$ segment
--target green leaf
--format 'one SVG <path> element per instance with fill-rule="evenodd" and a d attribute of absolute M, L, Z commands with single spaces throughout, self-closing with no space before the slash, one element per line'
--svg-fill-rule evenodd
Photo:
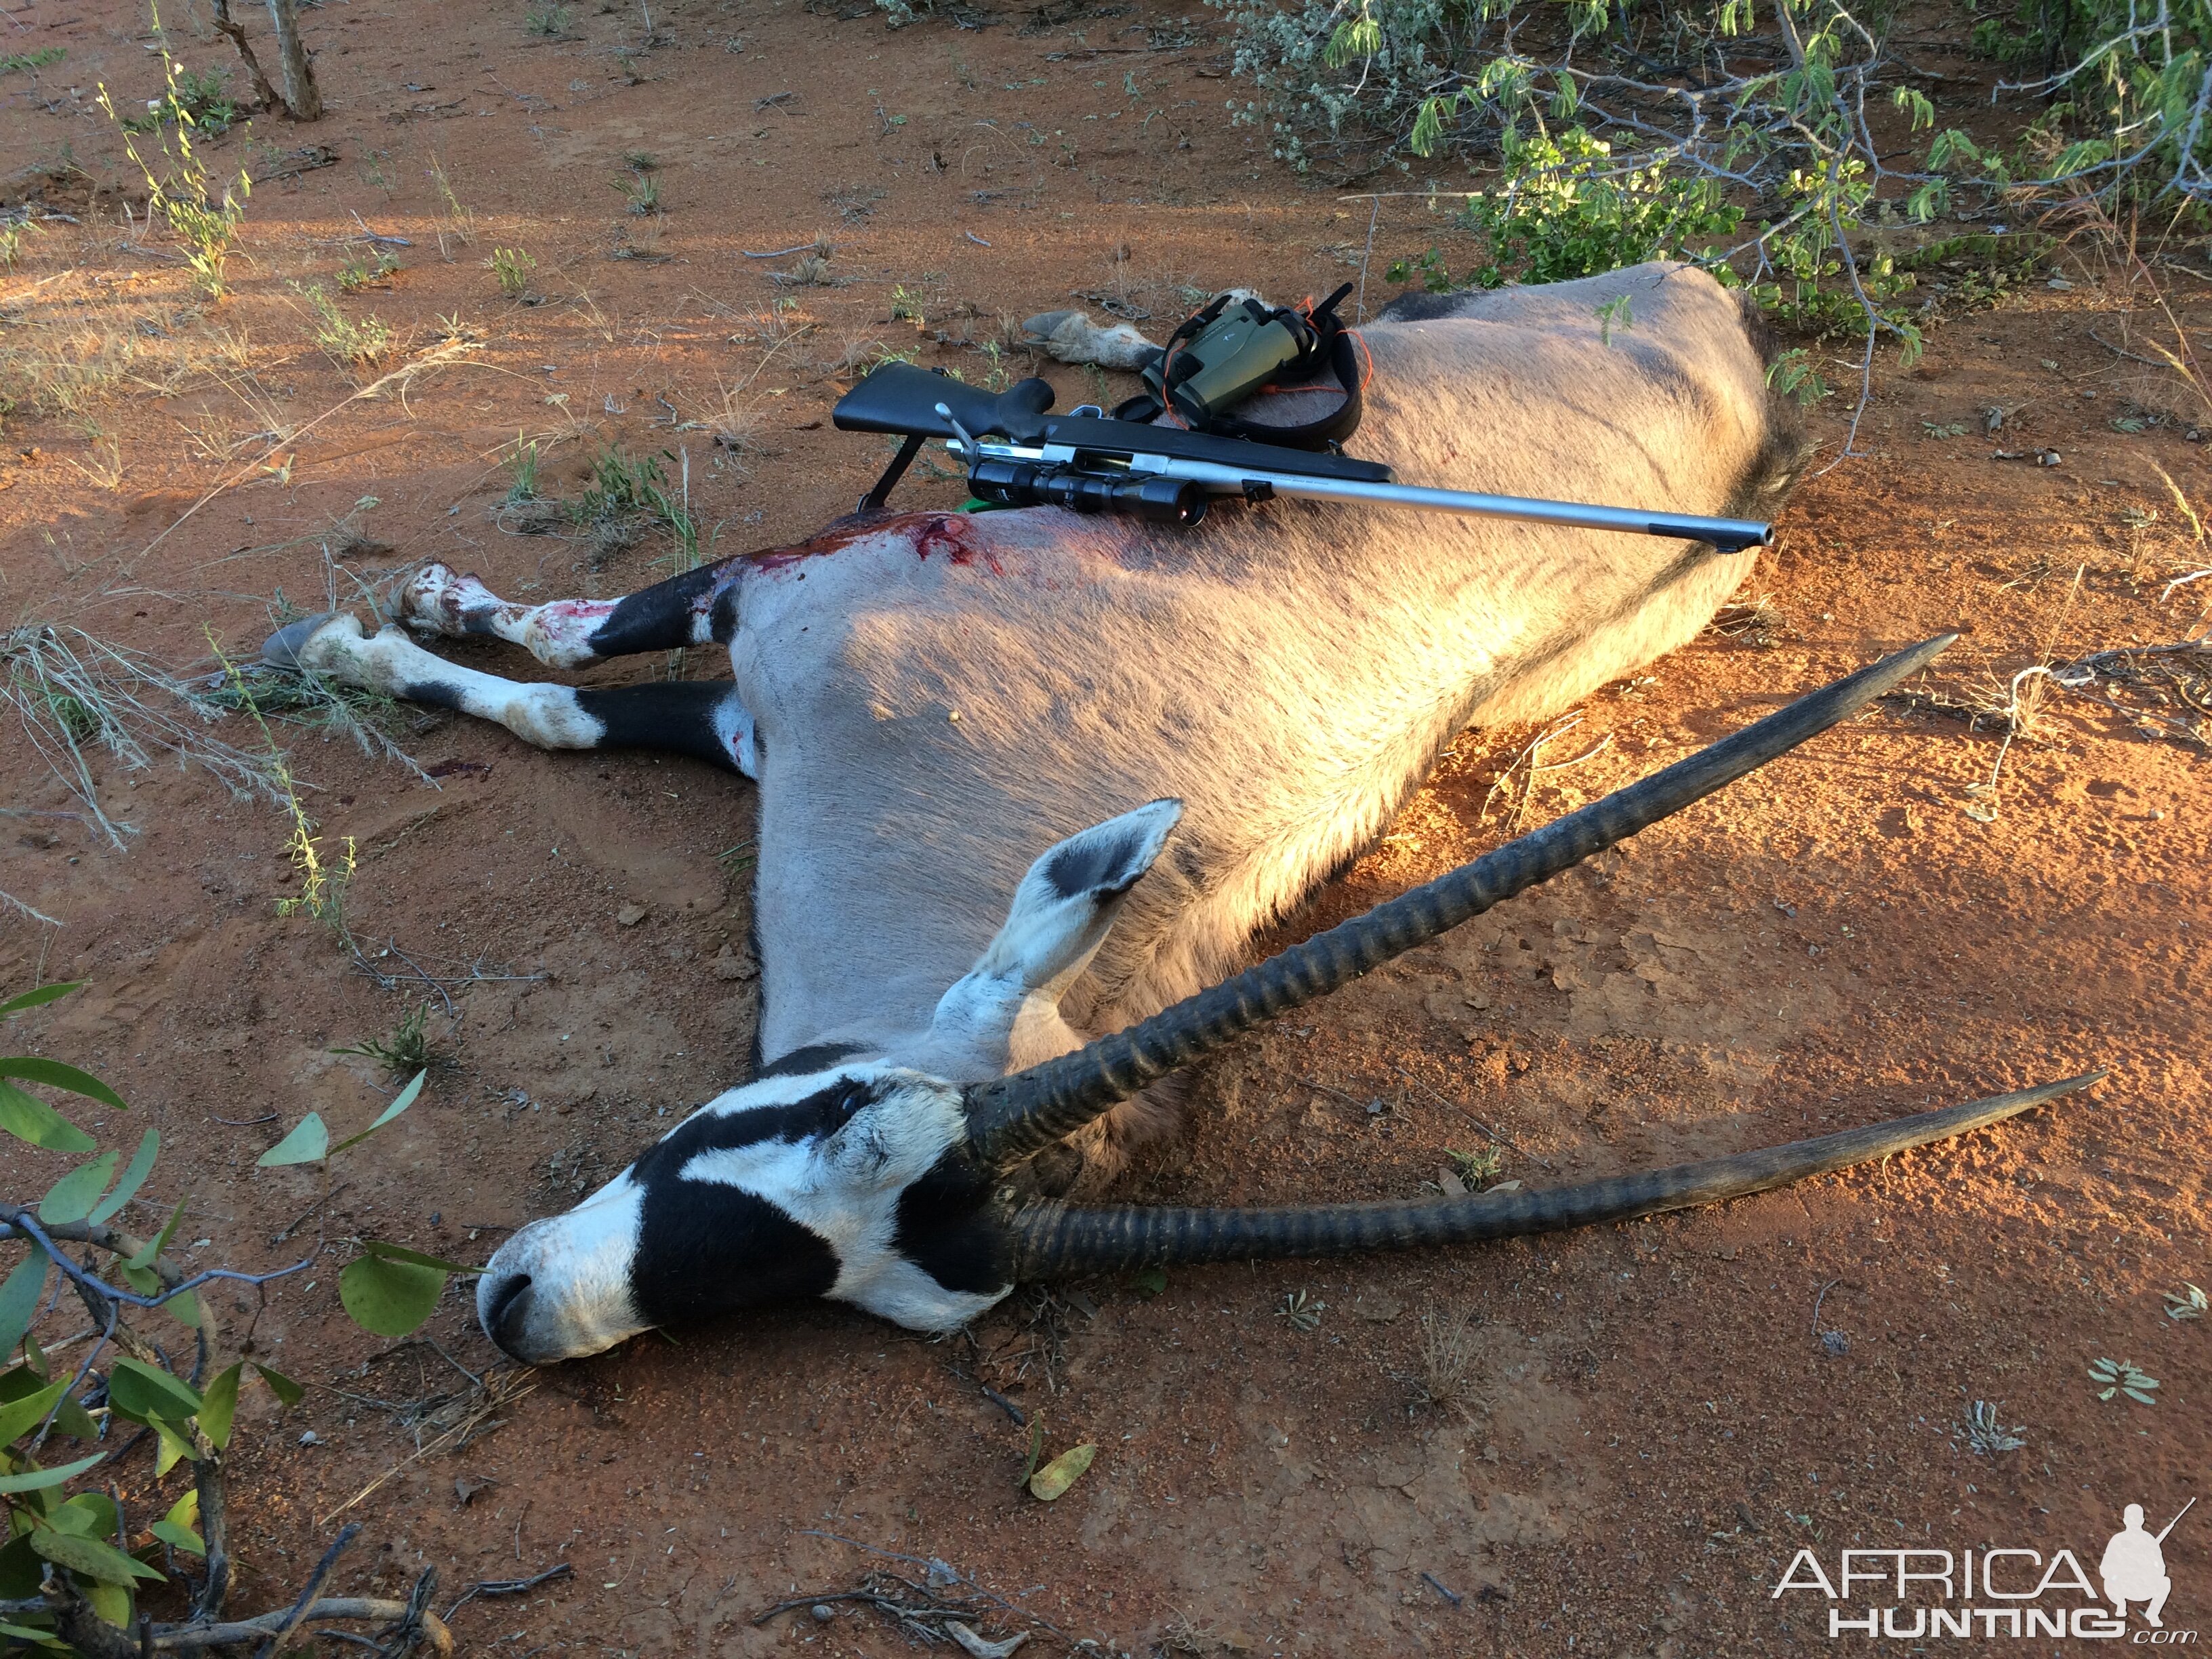
<path fill-rule="evenodd" d="M 17 1516 L 23 1531 L 0 1545 L 0 1597 L 15 1601 L 36 1595 L 46 1573 L 46 1565 L 28 1548 L 27 1534 L 32 1523 L 27 1507 L 40 1501 L 40 1494 L 29 1495 L 25 1510 Z"/>
<path fill-rule="evenodd" d="M 148 1129 L 118 1186 L 94 1207 L 86 1218 L 94 1224 L 104 1224 L 116 1214 L 137 1193 L 152 1170 L 160 1149 L 160 1137 L 158 1130 Z"/>
<path fill-rule="evenodd" d="M 1133 1287 L 1140 1297 L 1148 1299 L 1164 1293 L 1168 1286 L 1168 1277 L 1164 1270 L 1157 1267 L 1141 1269 L 1133 1276 Z"/>
<path fill-rule="evenodd" d="M 198 1420 L 201 1430 L 218 1451 L 226 1448 L 230 1437 L 244 1362 L 234 1362 L 208 1385 Z"/>
<path fill-rule="evenodd" d="M 48 1468 L 33 1469 L 0 1476 L 0 1493 L 9 1494 L 27 1492 L 57 1486 L 82 1474 L 100 1462 L 106 1455 L 103 1451 L 68 1464 Z"/>
<path fill-rule="evenodd" d="M 312 1112 L 293 1130 L 257 1159 L 258 1167 L 274 1167 L 317 1162 L 326 1157 L 329 1143 L 328 1131 L 319 1114 Z"/>
<path fill-rule="evenodd" d="M 168 1422 L 156 1418 L 150 1425 L 157 1437 L 155 1470 L 157 1479 L 165 1475 L 179 1462 L 191 1460 L 195 1450 L 189 1442 Z"/>
<path fill-rule="evenodd" d="M 0 1129 L 31 1144 L 52 1150 L 73 1152 L 94 1151 L 97 1142 L 44 1102 L 3 1081 L 0 1081 Z"/>
<path fill-rule="evenodd" d="M 57 1529 L 78 1536 L 101 1539 L 112 1535 L 118 1529 L 118 1510 L 114 1499 L 97 1492 L 79 1492 L 49 1514 L 48 1523 Z"/>
<path fill-rule="evenodd" d="M 62 1650 L 59 1638 L 52 1630 L 40 1630 L 0 1620 L 0 1635 L 19 1639 L 31 1640 L 49 1645 L 58 1650 Z"/>
<path fill-rule="evenodd" d="M 86 1598 L 98 1617 L 106 1624 L 121 1630 L 128 1630 L 133 1623 L 134 1601 L 131 1589 L 127 1587 L 94 1583 L 85 1591 Z"/>
<path fill-rule="evenodd" d="M 178 1549 L 197 1555 L 205 1556 L 205 1544 L 199 1534 L 189 1528 L 164 1519 L 152 1523 L 149 1529 L 152 1535 Z"/>
<path fill-rule="evenodd" d="M 36 1427 L 44 1419 L 67 1386 L 66 1381 L 54 1383 L 0 1407 L 0 1445 L 9 1444 Z"/>
<path fill-rule="evenodd" d="M 52 1001 L 82 987 L 84 981 L 71 981 L 46 985 L 20 994 L 0 1005 L 0 1018 L 4 1018 L 17 1012 Z"/>
<path fill-rule="evenodd" d="M 1038 1470 L 1028 1483 L 1031 1494 L 1042 1502 L 1056 1501 L 1091 1467 L 1098 1449 L 1095 1443 L 1085 1443 L 1066 1451 Z"/>
<path fill-rule="evenodd" d="M 31 1325 L 43 1296 L 51 1263 L 44 1252 L 34 1245 L 27 1260 L 18 1265 L 0 1285 L 0 1361 L 11 1355 Z"/>
<path fill-rule="evenodd" d="M 125 1265 L 127 1270 L 150 1271 L 155 1261 L 165 1249 L 181 1222 L 186 1200 L 179 1199 L 170 1217 L 159 1233 L 147 1241 Z M 141 1294 L 152 1294 L 149 1291 L 142 1291 Z"/>
<path fill-rule="evenodd" d="M 432 1314 L 447 1280 L 448 1273 L 440 1267 L 413 1261 L 390 1259 L 376 1254 L 365 1254 L 346 1267 L 340 1274 L 340 1298 L 344 1310 L 356 1323 L 374 1334 L 389 1338 L 404 1337 L 418 1328 Z"/>
<path fill-rule="evenodd" d="M 108 1387 L 111 1404 L 125 1415 L 142 1423 L 161 1418 L 179 1421 L 191 1419 L 204 1407 L 203 1397 L 187 1383 L 163 1370 L 128 1356 L 118 1356 L 110 1372 Z"/>
<path fill-rule="evenodd" d="M 62 1089 L 119 1109 L 129 1109 L 124 1101 L 108 1085 L 75 1066 L 46 1058 L 29 1056 L 0 1056 L 0 1077 L 15 1077 Z"/>
<path fill-rule="evenodd" d="M 364 1240 L 362 1246 L 367 1254 L 381 1259 L 439 1269 L 445 1272 L 476 1275 L 484 1273 L 484 1267 L 464 1264 L 377 1240 Z"/>
<path fill-rule="evenodd" d="M 138 1579 L 161 1581 L 162 1573 L 137 1561 L 112 1547 L 41 1526 L 31 1533 L 31 1548 L 42 1558 L 103 1583 L 127 1585 Z"/>
<path fill-rule="evenodd" d="M 253 1362 L 255 1371 L 276 1396 L 283 1407 L 289 1408 L 296 1405 L 304 1396 L 304 1387 L 283 1374 L 258 1362 Z"/>
<path fill-rule="evenodd" d="M 199 1519 L 199 1486 L 185 1486 L 184 1497 L 168 1507 L 168 1513 L 153 1524 L 153 1535 L 185 1551 L 191 1551 L 197 1555 L 206 1555 L 208 1546 L 192 1528 Z M 161 1529 L 167 1526 L 182 1537 L 174 1537 Z"/>
<path fill-rule="evenodd" d="M 418 1072 L 391 1104 L 368 1127 L 329 1149 L 331 1156 L 360 1143 L 407 1110 L 418 1097 L 427 1077 L 427 1069 Z"/>
<path fill-rule="evenodd" d="M 1030 1433 L 1027 1459 L 1018 1486 L 1026 1486 L 1037 1467 L 1043 1449 L 1045 1431 L 1044 1413 L 1041 1408 L 1032 1413 L 1030 1424 Z"/>
<path fill-rule="evenodd" d="M 64 1395 L 54 1413 L 53 1431 L 90 1443 L 100 1439 L 100 1430 L 82 1402 L 73 1395 Z"/>
<path fill-rule="evenodd" d="M 196 1291 L 186 1291 L 172 1297 L 160 1304 L 160 1310 L 188 1329 L 198 1330 L 202 1323 L 203 1313 Z"/>
<path fill-rule="evenodd" d="M 55 1183 L 38 1206 L 39 1221 L 52 1226 L 82 1220 L 106 1190 L 113 1177 L 119 1154 L 112 1152 L 70 1172 Z"/>

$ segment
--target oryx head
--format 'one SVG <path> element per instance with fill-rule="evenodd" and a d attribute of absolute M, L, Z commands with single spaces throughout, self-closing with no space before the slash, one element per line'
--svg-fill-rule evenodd
<path fill-rule="evenodd" d="M 1177 1262 L 1325 1255 L 1522 1234 L 1655 1212 L 1751 1193 L 1992 1122 L 2091 1079 L 2085 1078 L 1765 1151 L 1584 1186 L 1433 1202 L 1342 1204 L 1262 1210 L 1073 1207 L 1016 1200 L 1006 1179 L 1016 1165 L 1237 1035 L 1317 997 L 1703 797 L 1835 723 L 1920 668 L 1955 636 L 1946 635 L 1886 659 L 1641 781 L 1117 1033 L 1008 1076 L 1008 1057 L 1024 1021 L 1057 1022 L 1059 1000 L 1100 947 L 1125 896 L 1160 852 L 1181 813 L 1177 802 L 1158 801 L 1085 830 L 1043 853 L 1013 894 L 1006 923 L 970 972 L 946 990 L 927 1035 L 889 1054 L 835 1043 L 795 1052 L 693 1114 L 616 1179 L 571 1212 L 525 1226 L 496 1253 L 478 1285 L 478 1314 L 490 1339 L 514 1358 L 537 1364 L 594 1352 L 641 1330 L 793 1297 L 832 1297 L 920 1330 L 956 1328 L 1000 1299 L 1019 1278 Z"/>

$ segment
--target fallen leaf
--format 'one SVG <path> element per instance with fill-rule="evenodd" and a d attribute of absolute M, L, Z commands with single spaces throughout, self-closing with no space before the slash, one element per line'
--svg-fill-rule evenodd
<path fill-rule="evenodd" d="M 1029 1481 L 1029 1490 L 1039 1501 L 1050 1502 L 1060 1498 L 1091 1466 L 1097 1451 L 1097 1444 L 1085 1442 L 1063 1453 L 1038 1470 Z"/>

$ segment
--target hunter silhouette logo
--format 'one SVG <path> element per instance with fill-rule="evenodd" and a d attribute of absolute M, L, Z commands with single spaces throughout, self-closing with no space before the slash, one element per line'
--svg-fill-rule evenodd
<path fill-rule="evenodd" d="M 2100 1556 L 2021 1547 L 1849 1548 L 1838 1552 L 1832 1570 L 1813 1548 L 1800 1548 L 1771 1594 L 1771 1601 L 1808 1591 L 1826 1601 L 1826 1633 L 1832 1640 L 1850 1635 L 1909 1641 L 1948 1637 L 1981 1639 L 2058 1638 L 2125 1641 L 2131 1645 L 2195 1645 L 2195 1630 L 2166 1628 L 2163 1616 L 2172 1587 L 2161 1547 L 2197 1501 L 2192 1498 L 2155 1534 L 2146 1528 L 2144 1505 L 2130 1503 Z M 2096 1559 L 2095 1581 L 2085 1563 Z M 2129 1622 L 2131 1606 L 2140 1624 Z"/>
<path fill-rule="evenodd" d="M 2125 1620 L 2130 1601 L 2146 1601 L 2141 1616 L 2150 1627 L 2162 1628 L 2161 1613 L 2172 1585 L 2166 1571 L 2161 1547 L 2166 1538 L 2196 1501 L 2193 1497 L 2165 1528 L 2154 1536 L 2143 1531 L 2144 1510 L 2140 1504 L 2130 1504 L 2124 1511 L 2124 1529 L 2112 1537 L 2103 1553 L 2099 1571 L 2106 1599 L 2112 1602 L 2117 1616 Z"/>

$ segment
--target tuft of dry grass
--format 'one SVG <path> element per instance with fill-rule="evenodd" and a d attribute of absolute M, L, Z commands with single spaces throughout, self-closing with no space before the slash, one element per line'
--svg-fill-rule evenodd
<path fill-rule="evenodd" d="M 1967 793 L 1978 799 L 1981 805 L 1966 808 L 1968 815 L 1982 822 L 1995 821 L 1998 777 L 2010 746 L 2016 738 L 2038 739 L 2050 699 L 2064 685 L 2056 672 L 2063 660 L 2057 653 L 2057 639 L 2083 583 L 2087 566 L 2079 568 L 2037 660 L 2014 673 L 2007 683 L 1991 679 L 1981 693 L 1976 710 L 1978 715 L 2003 721 L 2007 728 L 1987 781 L 1968 786 Z"/>
<path fill-rule="evenodd" d="M 196 299 L 181 292 L 173 273 L 144 276 L 82 267 L 71 262 L 89 247 L 69 245 L 51 232 L 40 241 L 38 264 L 53 265 L 46 274 L 0 290 L 0 410 L 13 408 L 49 418 L 75 417 L 130 392 L 173 397 L 197 377 L 236 365 L 248 351 L 244 337 L 205 323 Z"/>
<path fill-rule="evenodd" d="M 1741 640 L 1758 648 L 1771 648 L 1785 625 L 1784 616 L 1771 594 L 1762 592 L 1746 600 L 1731 600 L 1721 605 L 1707 626 L 1708 631 L 1723 637 Z"/>
<path fill-rule="evenodd" d="M 717 384 L 717 399 L 702 412 L 698 423 L 710 433 L 713 444 L 726 452 L 740 464 L 763 449 L 762 435 L 767 425 L 766 416 L 758 404 L 744 401 L 744 386 L 729 388 Z"/>
<path fill-rule="evenodd" d="M 12 708 L 31 747 L 83 808 L 89 820 L 118 849 L 133 826 L 110 817 L 102 806 L 89 757 L 104 750 L 126 771 L 143 771 L 158 752 L 203 766 L 240 797 L 280 800 L 281 757 L 243 750 L 225 742 L 209 729 L 228 711 L 207 690 L 162 667 L 141 653 L 109 643 L 73 627 L 31 623 L 0 635 L 0 705 Z"/>
<path fill-rule="evenodd" d="M 1473 1386 L 1477 1350 L 1478 1316 L 1464 1308 L 1431 1304 L 1422 1313 L 1418 1372 L 1413 1380 L 1417 1392 L 1416 1404 L 1468 1412 L 1479 1401 Z"/>

